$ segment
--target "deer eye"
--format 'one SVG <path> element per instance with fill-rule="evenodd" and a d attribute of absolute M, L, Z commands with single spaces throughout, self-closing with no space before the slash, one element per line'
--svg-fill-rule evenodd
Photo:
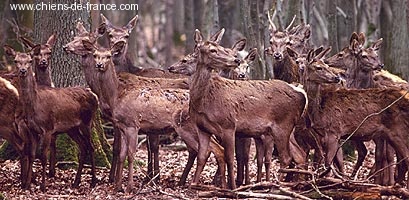
<path fill-rule="evenodd" d="M 17 64 L 19 62 L 16 60 L 14 60 L 14 63 Z"/>
<path fill-rule="evenodd" d="M 343 55 L 343 53 L 338 53 L 338 57 L 342 57 Z"/>
<path fill-rule="evenodd" d="M 317 72 L 318 71 L 320 71 L 324 68 L 320 67 L 316 67 Z"/>
<path fill-rule="evenodd" d="M 273 43 L 272 41 L 269 42 L 271 46 Z"/>
<path fill-rule="evenodd" d="M 295 62 L 298 66 L 300 62 L 297 60 Z"/>
<path fill-rule="evenodd" d="M 110 35 L 107 36 L 110 38 L 112 38 L 114 36 L 110 34 Z"/>
<path fill-rule="evenodd" d="M 362 55 L 362 59 L 363 57 L 365 59 L 369 57 L 366 55 Z"/>
<path fill-rule="evenodd" d="M 187 63 L 187 60 L 186 59 L 182 59 L 181 62 L 183 63 Z"/>
<path fill-rule="evenodd" d="M 97 55 L 93 55 L 94 58 L 97 58 Z"/>
<path fill-rule="evenodd" d="M 215 49 L 211 49 L 210 52 L 213 53 L 217 53 L 217 50 Z"/>
<path fill-rule="evenodd" d="M 129 35 L 125 35 L 124 38 L 127 39 L 129 38 Z"/>
<path fill-rule="evenodd" d="M 106 57 L 108 58 L 106 59 L 111 59 L 111 55 L 110 55 Z"/>

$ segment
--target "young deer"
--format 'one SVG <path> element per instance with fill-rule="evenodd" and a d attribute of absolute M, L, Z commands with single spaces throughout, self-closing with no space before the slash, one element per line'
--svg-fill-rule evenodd
<path fill-rule="evenodd" d="M 66 132 L 78 145 L 80 149 L 79 165 L 73 185 L 75 188 L 79 185 L 81 177 L 81 172 L 87 155 L 90 155 L 92 167 L 91 169 L 92 177 L 91 186 L 94 187 L 97 181 L 95 174 L 94 152 L 91 140 L 91 126 L 98 104 L 95 95 L 87 89 L 78 87 L 66 88 L 37 87 L 34 77 L 32 67 L 32 56 L 26 53 L 15 52 L 11 47 L 5 46 L 5 51 L 8 55 L 13 56 L 18 72 L 20 86 L 19 91 L 20 97 L 19 101 L 22 107 L 22 113 L 16 120 L 17 125 L 21 135 L 29 136 L 31 145 L 30 152 L 31 157 L 30 162 L 34 160 L 37 145 L 41 144 L 42 180 L 40 187 L 44 192 L 45 188 L 45 179 L 47 159 L 47 155 L 53 134 L 62 133 Z M 37 45 L 33 49 L 34 54 L 38 54 L 41 46 Z M 27 177 L 29 182 L 32 177 Z M 31 174 L 31 162 L 29 172 Z"/>
<path fill-rule="evenodd" d="M 364 48 L 365 42 L 365 37 L 364 33 L 358 34 L 354 32 L 351 36 L 350 45 L 335 55 L 327 59 L 326 62 L 330 65 L 336 66 L 345 70 L 346 70 L 347 83 L 346 87 L 351 88 L 363 89 L 379 87 L 381 86 L 376 83 L 374 77 L 376 72 L 382 69 L 383 66 L 378 55 L 378 51 L 382 42 L 382 38 L 377 41 L 367 48 Z M 384 185 L 393 185 L 395 181 L 392 167 L 388 167 L 389 163 L 392 163 L 394 159 L 394 153 L 393 148 L 382 139 L 375 140 L 376 146 L 376 162 L 372 169 L 377 171 L 386 167 L 386 169 L 379 173 L 375 178 L 375 182 Z M 355 176 L 362 164 L 367 153 L 367 150 L 365 146 L 362 142 L 355 142 L 358 150 L 358 159 L 351 176 Z"/>
<path fill-rule="evenodd" d="M 193 183 L 197 184 L 206 162 L 206 156 L 211 134 L 219 138 L 224 149 L 224 154 L 228 168 L 228 177 L 230 188 L 235 188 L 233 160 L 234 162 L 234 156 L 235 136 L 242 134 L 246 136 L 258 138 L 267 135 L 272 134 L 277 145 L 280 156 L 280 162 L 282 167 L 288 166 L 292 158 L 289 152 L 290 136 L 296 123 L 297 123 L 304 111 L 306 106 L 306 96 L 303 90 L 278 80 L 268 81 L 235 81 L 222 78 L 216 74 L 212 73 L 213 69 L 231 69 L 239 66 L 240 60 L 231 54 L 230 50 L 222 47 L 214 42 L 208 41 L 196 48 L 199 58 L 197 70 L 193 75 L 190 90 L 189 114 L 199 131 L 199 146 L 197 160 L 197 166 L 194 178 Z M 301 164 L 305 158 L 299 158 L 296 161 Z M 196 29 L 196 35 L 200 33 Z M 275 98 L 275 102 L 270 100 Z"/>
<path fill-rule="evenodd" d="M 161 69 L 151 68 L 146 68 L 142 69 L 134 65 L 132 60 L 127 53 L 128 49 L 128 42 L 130 35 L 132 31 L 135 26 L 138 19 L 138 15 L 131 19 L 126 26 L 120 27 L 114 26 L 102 13 L 101 15 L 102 22 L 106 25 L 106 30 L 108 35 L 109 43 L 111 47 L 116 43 L 120 41 L 125 42 L 125 47 L 119 52 L 115 55 L 113 55 L 113 61 L 116 68 L 116 72 L 118 73 L 122 72 L 126 72 L 134 74 L 140 76 L 155 78 L 159 77 L 162 78 L 185 78 L 185 76 L 170 73 L 167 71 Z"/>
<path fill-rule="evenodd" d="M 34 68 L 35 78 L 38 85 L 52 86 L 51 73 L 50 69 L 51 71 L 50 65 L 51 59 L 52 49 L 56 41 L 56 37 L 54 33 L 48 39 L 45 45 L 41 44 L 40 47 L 40 51 L 35 53 L 39 53 L 32 56 L 34 56 Z M 20 38 L 23 42 L 25 46 L 31 49 L 38 45 L 36 44 L 35 44 L 30 40 L 24 37 L 20 37 Z"/>
<path fill-rule="evenodd" d="M 72 41 L 65 45 L 64 44 L 64 49 L 69 52 L 82 56 L 82 68 L 84 72 L 86 80 L 92 91 L 93 91 L 99 95 L 105 95 L 101 92 L 105 90 L 101 86 L 101 84 L 97 82 L 98 78 L 98 73 L 95 73 L 95 63 L 93 55 L 87 52 L 82 43 L 84 40 L 96 45 L 96 40 L 102 33 L 106 25 L 102 25 L 94 32 L 87 32 L 79 21 L 77 28 L 79 35 L 75 37 Z M 188 79 L 172 79 L 154 78 L 140 77 L 124 72 L 117 74 L 119 82 L 120 90 L 130 86 L 137 87 L 164 88 L 162 89 L 171 88 L 175 88 L 188 89 Z M 150 149 L 154 149 L 152 153 L 149 153 L 148 160 L 148 173 L 150 177 L 154 177 L 159 171 L 159 164 L 157 147 L 147 148 Z M 111 98 L 99 98 L 101 108 L 105 117 L 112 121 L 112 110 L 111 103 L 106 101 Z M 117 160 L 117 153 L 114 153 L 113 162 L 111 168 L 110 181 L 114 181 L 115 177 L 115 172 Z M 149 146 L 154 146 L 158 145 L 156 141 L 158 139 L 158 134 L 148 134 L 149 142 Z M 119 150 L 118 144 L 114 142 L 114 152 L 118 152 Z M 153 167 L 156 172 L 151 172 Z M 109 96 L 109 92 L 105 94 Z M 118 143 L 119 139 L 116 140 Z"/>
<path fill-rule="evenodd" d="M 311 120 L 312 128 L 315 132 L 315 136 L 321 139 L 321 143 L 326 154 L 326 166 L 329 166 L 338 150 L 338 143 L 340 139 L 347 136 L 353 132 L 364 118 L 371 114 L 378 112 L 403 95 L 406 92 L 399 89 L 336 89 L 329 87 L 322 87 L 322 83 L 330 83 L 336 81 L 336 76 L 328 70 L 326 65 L 317 66 L 309 64 L 304 72 L 305 80 L 304 85 L 308 94 L 311 105 L 308 112 Z M 395 150 L 399 156 L 404 156 L 409 154 L 409 146 L 405 143 L 407 136 L 406 132 L 408 123 L 407 121 L 409 112 L 408 108 L 409 104 L 409 97 L 406 95 L 403 99 L 380 114 L 368 119 L 357 131 L 351 139 L 361 141 L 367 139 L 383 139 L 389 142 Z M 409 162 L 405 159 L 405 165 Z M 337 120 L 337 124 L 332 122 Z M 314 60 L 309 59 L 310 63 Z"/>
<path fill-rule="evenodd" d="M 124 41 L 117 42 L 111 49 L 106 49 L 98 47 L 88 41 L 83 41 L 83 46 L 93 58 L 94 68 L 94 82 L 99 84 L 100 91 L 95 91 L 101 101 L 107 102 L 112 112 L 112 119 L 114 124 L 115 134 L 115 139 L 119 149 L 114 149 L 114 154 L 119 154 L 118 159 L 113 167 L 115 186 L 116 190 L 122 190 L 122 174 L 125 158 L 128 158 L 128 182 L 126 191 L 132 190 L 133 186 L 133 161 L 137 146 L 137 136 L 139 132 L 156 135 L 161 134 L 165 134 L 174 131 L 172 124 L 173 124 L 172 114 L 183 107 L 188 101 L 189 96 L 188 91 L 175 89 L 162 89 L 151 87 L 132 85 L 124 85 L 120 86 L 119 80 L 117 79 L 112 56 L 121 51 L 124 46 Z M 159 169 L 159 166 L 154 167 Z"/>

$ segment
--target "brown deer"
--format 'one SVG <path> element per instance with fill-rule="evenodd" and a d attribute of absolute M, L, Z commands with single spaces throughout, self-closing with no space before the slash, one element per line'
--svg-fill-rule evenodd
<path fill-rule="evenodd" d="M 176 131 L 185 143 L 187 144 L 189 153 L 188 162 L 184 170 L 179 183 L 180 185 L 184 185 L 186 181 L 187 176 L 196 158 L 198 149 L 198 137 L 193 133 L 196 133 L 194 123 L 191 119 L 188 114 L 188 105 L 183 110 L 179 111 L 174 115 L 175 127 Z M 243 184 L 243 179 L 245 180 L 245 184 L 250 184 L 249 173 L 249 149 L 252 141 L 248 138 L 236 138 L 236 157 L 238 169 L 236 184 L 239 185 Z M 243 77 L 244 77 L 248 70 L 248 65 L 254 60 L 257 53 L 257 49 L 252 49 L 246 57 L 241 62 L 239 68 L 235 70 L 233 74 L 244 74 Z M 224 166 L 224 161 L 223 148 L 217 143 L 213 140 L 211 140 L 208 153 L 213 152 L 215 155 L 220 166 Z M 174 65 L 176 70 L 184 68 L 197 68 L 186 65 L 178 66 Z M 222 187 L 226 186 L 226 182 L 222 182 Z M 263 156 L 265 152 L 263 152 L 257 155 Z M 261 178 L 261 171 L 257 173 L 260 174 L 260 180 Z M 221 173 L 217 173 L 216 178 L 220 178 L 217 176 Z M 224 177 L 220 181 L 225 181 Z M 233 49 L 237 45 L 233 45 Z"/>
<path fill-rule="evenodd" d="M 34 55 L 34 68 L 35 78 L 38 85 L 41 85 L 52 86 L 51 73 L 51 69 L 50 65 L 51 59 L 52 49 L 56 41 L 56 37 L 55 34 L 54 34 L 49 37 L 47 41 L 44 45 L 42 43 L 40 46 L 40 50 L 38 54 Z M 31 49 L 36 46 L 38 45 L 36 44 L 35 44 L 30 40 L 24 37 L 20 37 L 20 38 L 25 46 Z"/>
<path fill-rule="evenodd" d="M 240 60 L 231 55 L 231 50 L 222 47 L 216 43 L 207 40 L 204 44 L 199 46 L 196 50 L 199 56 L 196 72 L 193 74 L 190 89 L 189 115 L 195 123 L 199 132 L 199 148 L 197 158 L 197 166 L 194 178 L 193 183 L 197 184 L 206 161 L 206 156 L 211 134 L 219 138 L 224 149 L 224 155 L 226 160 L 228 172 L 228 179 L 231 188 L 235 188 L 233 163 L 234 157 L 235 136 L 242 134 L 251 137 L 261 137 L 264 135 L 272 134 L 279 150 L 281 166 L 284 167 L 289 165 L 292 157 L 289 153 L 289 140 L 294 127 L 303 113 L 306 105 L 306 97 L 302 90 L 279 80 L 269 81 L 235 81 L 222 78 L 216 74 L 212 73 L 212 69 L 225 69 L 234 68 L 239 65 Z M 197 29 L 195 34 L 200 34 Z M 299 163 L 305 158 L 300 158 Z M 270 100 L 275 98 L 277 101 Z"/>
<path fill-rule="evenodd" d="M 40 44 L 40 52 L 32 52 L 34 53 L 39 53 L 34 55 L 34 72 L 37 85 L 44 86 L 53 87 L 51 76 L 51 68 L 50 64 L 51 60 L 52 49 L 56 41 L 56 37 L 54 33 L 47 40 L 46 44 Z M 50 160 L 49 177 L 55 177 L 56 155 L 56 135 L 54 134 L 51 140 L 50 149 Z M 25 46 L 31 49 L 38 45 L 33 43 L 32 41 L 24 37 L 19 37 Z"/>
<path fill-rule="evenodd" d="M 337 76 L 330 71 L 326 65 L 317 66 L 309 64 L 304 72 L 306 78 L 304 84 L 309 97 L 310 106 L 308 111 L 311 122 L 311 129 L 314 130 L 316 137 L 321 138 L 321 143 L 326 154 L 326 166 L 329 166 L 338 150 L 339 145 L 338 143 L 341 138 L 345 137 L 354 132 L 363 119 L 369 115 L 380 111 L 397 99 L 402 96 L 406 92 L 399 89 L 336 89 L 321 86 L 322 83 L 327 83 L 336 82 Z M 385 111 L 368 119 L 365 123 L 363 123 L 352 137 L 352 139 L 363 140 L 367 138 L 374 139 L 383 139 L 389 142 L 397 153 L 404 158 L 406 165 L 409 161 L 405 158 L 408 154 L 409 149 L 406 143 L 407 133 L 407 127 L 409 96 L 405 96 L 404 98 L 393 105 Z M 316 58 L 311 58 L 307 59 L 311 62 Z"/>
<path fill-rule="evenodd" d="M 22 107 L 22 113 L 16 120 L 20 134 L 30 137 L 31 148 L 30 153 L 32 162 L 35 155 L 37 145 L 40 144 L 41 150 L 42 175 L 41 190 L 45 191 L 45 179 L 47 159 L 47 155 L 51 140 L 53 134 L 66 132 L 78 145 L 80 149 L 79 164 L 76 176 L 73 184 L 74 188 L 79 186 L 82 170 L 87 154 L 91 156 L 91 169 L 92 177 L 91 186 L 94 187 L 97 181 L 95 174 L 94 152 L 91 140 L 91 125 L 98 105 L 97 100 L 94 94 L 85 88 L 74 87 L 70 88 L 54 88 L 37 86 L 34 77 L 32 67 L 32 56 L 26 53 L 15 52 L 11 47 L 5 45 L 5 51 L 8 55 L 13 56 L 18 72 L 20 86 L 19 91 L 20 97 L 19 102 Z M 34 54 L 38 54 L 41 46 L 37 45 L 33 49 Z"/>
<path fill-rule="evenodd" d="M 291 48 L 298 53 L 307 53 L 309 46 L 308 42 L 310 37 L 310 29 L 309 25 L 301 24 L 290 31 L 288 26 L 283 32 L 279 31 L 275 28 L 273 23 L 270 35 L 270 44 L 271 46 L 266 49 L 266 54 L 273 56 L 273 60 L 274 62 L 273 66 L 274 78 L 285 81 L 289 83 L 296 82 L 300 82 L 299 77 L 299 69 L 297 65 L 293 59 L 289 55 L 287 51 L 287 47 Z"/>
<path fill-rule="evenodd" d="M 364 48 L 366 38 L 365 37 L 364 33 L 358 34 L 354 32 L 351 36 L 350 45 L 337 54 L 325 60 L 328 64 L 336 66 L 346 70 L 347 84 L 346 86 L 350 88 L 355 88 L 362 89 L 380 87 L 380 84 L 375 83 L 375 77 L 374 79 L 375 72 L 379 71 L 383 66 L 378 55 L 378 51 L 382 42 L 382 38 L 375 42 L 369 48 Z M 386 168 L 375 177 L 375 182 L 384 185 L 393 185 L 395 181 L 392 167 L 388 167 L 390 162 L 391 164 L 394 159 L 393 153 L 393 148 L 382 140 L 375 140 L 376 146 L 376 162 L 371 171 L 377 171 L 381 169 Z M 358 151 L 358 159 L 353 172 L 352 171 L 352 176 L 356 176 L 355 175 L 362 164 L 367 153 L 367 150 L 363 142 L 355 141 Z M 381 155 L 381 151 L 388 154 Z"/>
<path fill-rule="evenodd" d="M 31 179 L 31 169 L 29 165 L 31 158 L 26 152 L 30 146 L 29 138 L 25 135 L 21 135 L 17 129 L 17 125 L 16 123 L 15 116 L 19 116 L 21 113 L 21 106 L 19 106 L 19 94 L 17 89 L 7 80 L 1 77 L 0 78 L 0 97 L 1 101 L 0 110 L 0 137 L 8 141 L 15 149 L 20 156 L 20 160 L 21 172 L 20 174 L 21 186 L 22 189 L 27 189 L 30 187 Z"/>
<path fill-rule="evenodd" d="M 119 154 L 119 160 L 113 170 L 115 173 L 115 186 L 116 190 L 121 190 L 122 186 L 122 171 L 125 158 L 128 158 L 128 181 L 126 191 L 132 190 L 133 186 L 133 161 L 137 146 L 137 136 L 139 132 L 155 135 L 168 133 L 174 131 L 173 124 L 172 114 L 188 103 L 189 95 L 187 90 L 169 89 L 163 89 L 151 87 L 139 87 L 136 85 L 120 85 L 119 81 L 116 74 L 112 56 L 121 51 L 124 46 L 124 41 L 117 42 L 111 49 L 106 49 L 99 47 L 84 39 L 83 46 L 93 57 L 94 74 L 92 77 L 96 78 L 94 82 L 100 84 L 99 88 L 103 91 L 95 91 L 101 101 L 107 102 L 112 112 L 112 118 L 114 125 L 116 139 L 120 140 L 118 152 L 113 152 Z M 159 165 L 153 168 L 159 168 Z"/>
<path fill-rule="evenodd" d="M 105 28 L 105 25 L 101 25 L 98 29 L 93 32 L 87 32 L 80 21 L 77 25 L 77 30 L 79 34 L 70 42 L 63 47 L 68 52 L 83 56 L 82 57 L 82 68 L 84 72 L 86 80 L 92 91 L 96 92 L 100 96 L 105 95 L 110 96 L 110 93 L 102 93 L 103 89 L 97 81 L 98 80 L 97 73 L 95 73 L 95 63 L 93 55 L 87 52 L 82 43 L 83 40 L 88 41 L 96 46 L 96 40 L 101 34 Z M 175 88 L 188 89 L 188 79 L 174 79 L 150 78 L 137 76 L 124 72 L 117 74 L 120 87 L 127 86 L 158 88 Z M 159 168 L 158 151 L 158 147 L 152 147 L 153 152 L 149 153 L 148 160 L 148 172 L 149 176 L 152 177 L 159 172 Z M 101 108 L 105 117 L 112 121 L 112 109 L 109 105 L 113 105 L 112 102 L 106 102 L 111 98 L 108 97 L 99 99 Z M 114 153 L 113 164 L 112 162 L 110 177 L 110 181 L 114 181 L 118 153 Z M 149 146 L 157 146 L 158 134 L 148 134 L 149 142 Z M 118 152 L 119 148 L 117 143 L 114 143 L 114 152 Z M 154 173 L 151 168 L 156 168 Z M 149 151 L 150 151 L 151 147 L 148 147 Z M 119 139 L 115 140 L 119 142 Z"/>
<path fill-rule="evenodd" d="M 127 55 L 128 47 L 128 42 L 130 35 L 132 31 L 135 26 L 138 19 L 138 15 L 131 19 L 126 26 L 120 27 L 114 26 L 102 13 L 101 16 L 102 22 L 106 25 L 106 29 L 108 36 L 110 46 L 122 40 L 125 44 L 125 47 L 118 54 L 113 56 L 113 58 L 117 73 L 126 72 L 141 76 L 154 78 L 158 77 L 165 78 L 185 78 L 185 76 L 174 74 L 167 71 L 161 69 L 151 68 L 140 68 L 134 65 L 132 59 Z"/>

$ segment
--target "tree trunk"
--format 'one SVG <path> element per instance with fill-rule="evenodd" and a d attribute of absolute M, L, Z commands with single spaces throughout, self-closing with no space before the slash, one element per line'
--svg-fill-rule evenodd
<path fill-rule="evenodd" d="M 328 24 L 327 22 L 328 32 L 328 36 L 329 46 L 331 46 L 332 47 L 331 54 L 334 54 L 340 51 L 340 48 L 338 44 L 338 39 L 337 20 L 337 14 L 336 5 L 337 7 L 336 1 L 330 1 L 328 2 L 327 3 L 327 14 Z"/>
<path fill-rule="evenodd" d="M 184 19 L 184 23 L 186 39 L 185 44 L 186 42 L 185 49 L 185 54 L 192 52 L 195 44 L 194 45 L 194 40 L 193 36 L 195 28 L 194 20 L 193 9 L 193 5 L 194 1 L 192 0 L 184 0 L 184 12 L 185 16 Z M 201 27 L 196 27 L 196 28 L 200 28 Z"/>
<path fill-rule="evenodd" d="M 52 79 L 56 87 L 63 87 L 85 85 L 85 81 L 80 66 L 79 58 L 76 56 L 68 54 L 62 50 L 62 46 L 72 40 L 74 35 L 73 30 L 75 30 L 76 23 L 79 19 L 83 21 L 85 26 L 89 29 L 90 15 L 86 10 L 78 11 L 68 10 L 70 11 L 46 11 L 36 10 L 34 13 L 34 37 L 35 43 L 45 43 L 50 35 L 54 33 L 57 33 L 57 41 L 54 47 L 51 61 L 52 71 Z M 106 145 L 107 143 L 102 127 L 99 115 L 94 122 L 92 138 L 97 160 L 96 163 L 103 166 L 108 166 L 109 164 L 107 156 L 111 154 L 109 145 Z M 72 161 L 77 159 L 77 151 L 73 141 L 71 140 L 65 135 L 58 136 L 57 142 L 57 156 L 62 155 L 61 159 Z M 89 1 L 80 0 L 70 1 L 72 0 L 53 0 L 52 4 L 65 4 L 82 3 L 84 4 Z M 45 1 L 35 0 L 35 3 L 45 2 L 47 4 L 52 1 L 44 2 Z"/>
<path fill-rule="evenodd" d="M 405 80 L 409 78 L 409 60 L 408 53 L 409 55 L 408 42 L 408 37 L 406 15 L 406 4 L 405 0 L 388 0 L 383 2 L 383 8 L 381 12 L 382 37 L 384 38 L 383 49 L 384 49 L 383 54 L 385 66 L 390 71 L 402 76 Z"/>

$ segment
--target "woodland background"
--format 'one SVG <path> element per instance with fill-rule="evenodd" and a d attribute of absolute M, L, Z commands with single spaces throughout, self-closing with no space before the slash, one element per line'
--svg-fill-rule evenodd
<path fill-rule="evenodd" d="M 78 19 L 82 19 L 87 27 L 95 28 L 100 22 L 99 14 L 103 13 L 115 25 L 120 26 L 125 25 L 134 15 L 139 14 L 137 26 L 131 34 L 129 50 L 135 62 L 142 67 L 159 67 L 164 69 L 186 53 L 192 52 L 194 44 L 193 33 L 197 27 L 206 36 L 224 27 L 226 32 L 222 42 L 223 46 L 230 46 L 238 39 L 244 37 L 248 39 L 247 48 L 257 47 L 259 51 L 259 60 L 252 69 L 251 77 L 255 79 L 265 79 L 273 77 L 270 59 L 264 54 L 264 48 L 268 46 L 269 34 L 267 12 L 271 15 L 276 12 L 274 22 L 279 29 L 285 28 L 296 14 L 295 25 L 304 22 L 310 24 L 312 28 L 312 35 L 311 42 L 316 46 L 332 46 L 332 55 L 346 46 L 353 31 L 364 32 L 368 39 L 368 44 L 382 37 L 384 40 L 381 51 L 381 56 L 387 69 L 401 76 L 407 80 L 409 76 L 409 0 L 335 0 L 331 1 L 321 0 L 157 0 L 153 1 L 131 0 L 53 0 L 49 1 L 35 0 L 5 0 L 0 6 L 0 45 L 12 44 L 17 48 L 22 48 L 16 40 L 16 24 L 20 29 L 19 34 L 31 37 L 38 43 L 44 42 L 53 32 L 57 32 L 58 38 L 52 62 L 53 80 L 56 86 L 69 86 L 85 83 L 79 66 L 78 58 L 63 52 L 61 46 L 68 42 L 74 35 L 75 23 Z M 136 3 L 140 6 L 137 11 L 38 11 L 10 11 L 9 3 L 41 3 L 39 2 L 66 3 L 98 3 L 107 4 Z M 4 57 L 1 48 L 0 52 L 2 68 L 7 65 L 7 61 Z M 67 64 L 72 67 L 66 68 Z"/>

